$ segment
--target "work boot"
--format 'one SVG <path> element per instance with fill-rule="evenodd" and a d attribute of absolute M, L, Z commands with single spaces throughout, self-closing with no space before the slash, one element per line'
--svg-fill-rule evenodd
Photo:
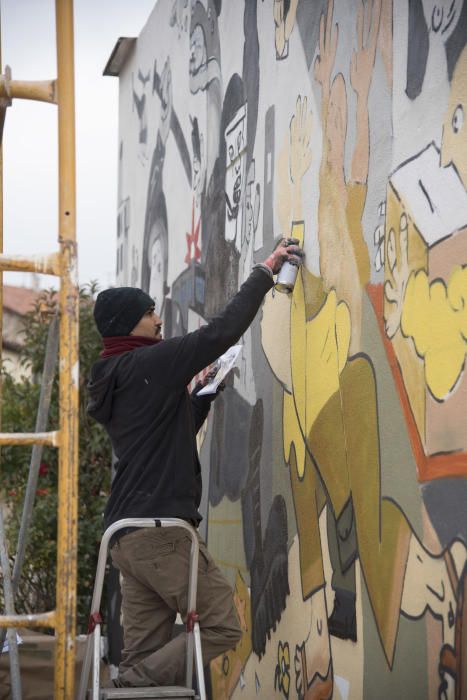
<path fill-rule="evenodd" d="M 354 593 L 340 589 L 336 589 L 333 609 L 328 621 L 328 626 L 329 634 L 345 640 L 357 641 L 356 612 L 356 597 Z"/>

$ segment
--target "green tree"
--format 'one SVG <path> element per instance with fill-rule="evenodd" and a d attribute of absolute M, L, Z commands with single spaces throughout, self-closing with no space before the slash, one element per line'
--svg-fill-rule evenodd
<path fill-rule="evenodd" d="M 99 544 L 102 531 L 102 514 L 110 486 L 111 449 L 105 430 L 86 415 L 86 385 L 92 364 L 98 356 L 102 346 L 92 315 L 94 299 L 98 290 L 95 282 L 80 288 L 80 329 L 79 472 L 78 609 L 78 632 L 86 631 Z M 16 599 L 17 612 L 38 612 L 53 609 L 55 605 L 55 585 L 56 563 L 58 454 L 54 448 L 44 448 L 32 520 L 22 575 Z M 18 382 L 3 368 L 3 431 L 25 432 L 34 431 L 40 388 L 40 379 L 44 361 L 47 336 L 50 320 L 57 308 L 57 296 L 52 290 L 40 294 L 34 309 L 27 316 L 21 362 L 31 371 Z M 7 509 L 9 553 L 13 563 L 16 547 L 31 454 L 30 448 L 10 446 L 1 448 L 1 484 Z M 58 372 L 56 372 L 49 415 L 48 430 L 58 427 Z"/>

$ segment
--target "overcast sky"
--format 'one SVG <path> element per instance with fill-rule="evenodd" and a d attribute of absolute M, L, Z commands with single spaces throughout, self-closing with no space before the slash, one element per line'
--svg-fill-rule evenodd
<path fill-rule="evenodd" d="M 80 283 L 96 279 L 103 288 L 115 282 L 115 257 L 118 149 L 118 78 L 103 77 L 102 72 L 119 36 L 138 36 L 157 0 L 75 0 L 75 71 L 77 170 L 77 227 Z M 54 105 L 17 100 L 8 108 L 3 139 L 4 153 L 4 250 L 11 254 L 49 252 L 57 249 L 57 111 Z M 2 65 L 11 66 L 13 79 L 41 80 L 56 77 L 54 0 L 1 0 Z M 30 275 L 8 273 L 5 283 L 31 285 Z M 50 283 L 50 278 L 40 277 L 42 285 Z"/>

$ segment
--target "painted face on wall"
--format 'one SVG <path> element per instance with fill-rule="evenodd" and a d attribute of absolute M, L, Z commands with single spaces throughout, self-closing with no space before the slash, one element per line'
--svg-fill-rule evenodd
<path fill-rule="evenodd" d="M 467 75 L 467 45 L 458 59 L 451 84 L 451 90 L 448 108 L 443 126 L 443 131 L 441 149 L 441 162 L 442 166 L 454 165 L 466 189 L 467 189 Z"/>
<path fill-rule="evenodd" d="M 149 252 L 150 276 L 150 280 L 148 293 L 155 301 L 156 309 L 160 314 L 164 298 L 165 288 L 165 270 L 166 266 L 164 245 L 161 236 L 160 223 L 156 222 L 153 227 L 150 238 L 151 243 Z"/>
<path fill-rule="evenodd" d="M 463 0 L 423 0 L 423 9 L 427 25 L 430 32 L 441 37 L 443 41 L 446 41 L 452 33 L 456 25 L 462 8 Z"/>
<path fill-rule="evenodd" d="M 162 141 L 165 143 L 170 129 L 170 125 L 171 121 L 173 100 L 172 87 L 172 79 L 170 62 L 169 58 L 166 59 L 161 77 L 161 119 L 159 128 Z"/>
<path fill-rule="evenodd" d="M 207 55 L 206 42 L 203 28 L 199 24 L 194 27 L 190 37 L 190 57 L 189 62 L 190 84 L 190 90 L 194 93 L 205 88 L 207 81 Z"/>
<path fill-rule="evenodd" d="M 246 160 L 246 103 L 236 113 L 228 125 L 225 131 L 226 151 L 226 176 L 225 191 L 227 210 L 227 215 L 229 220 L 236 219 L 238 215 L 241 200 L 244 188 Z"/>

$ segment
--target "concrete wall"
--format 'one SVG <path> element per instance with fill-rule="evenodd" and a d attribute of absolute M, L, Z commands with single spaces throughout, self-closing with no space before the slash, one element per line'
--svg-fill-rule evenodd
<path fill-rule="evenodd" d="M 296 235 L 303 243 L 307 260 L 292 297 L 271 292 L 243 341 L 240 370 L 215 405 L 199 440 L 204 474 L 204 532 L 211 551 L 233 586 L 244 635 L 237 649 L 211 664 L 213 698 L 327 698 L 410 699 L 467 697 L 467 672 L 461 688 L 460 667 L 466 668 L 467 603 L 463 608 L 467 531 L 467 379 L 465 369 L 467 317 L 467 1 L 452 0 L 159 0 L 120 76 L 118 283 L 141 286 L 155 297 L 168 336 L 193 330 L 222 307 L 250 272 L 252 262 L 263 260 L 281 235 Z"/>

